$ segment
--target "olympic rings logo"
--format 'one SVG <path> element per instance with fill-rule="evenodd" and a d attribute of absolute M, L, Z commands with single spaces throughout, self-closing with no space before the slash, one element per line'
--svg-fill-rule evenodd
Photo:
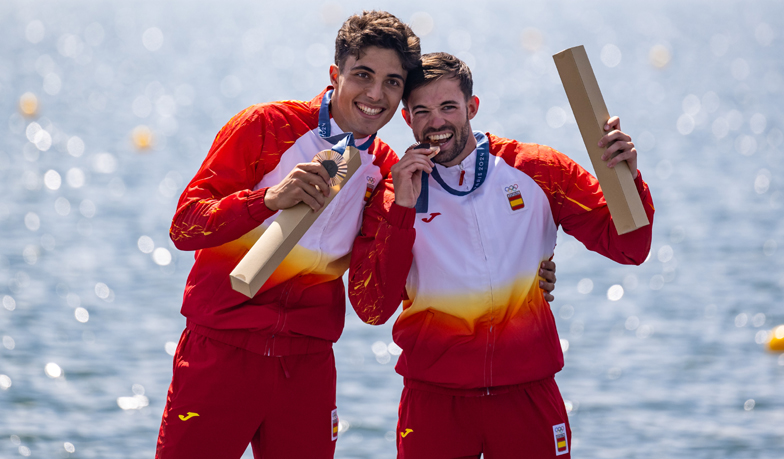
<path fill-rule="evenodd" d="M 375 179 L 373 177 L 367 176 L 366 177 L 368 184 L 373 185 L 375 185 Z"/>
<path fill-rule="evenodd" d="M 508 193 L 516 191 L 518 191 L 518 185 L 516 184 L 512 185 L 511 185 L 504 188 L 505 192 Z"/>

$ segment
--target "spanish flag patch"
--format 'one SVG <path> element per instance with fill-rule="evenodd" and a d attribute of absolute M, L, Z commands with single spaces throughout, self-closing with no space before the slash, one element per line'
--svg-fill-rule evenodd
<path fill-rule="evenodd" d="M 553 430 L 556 448 L 556 452 L 555 455 L 558 456 L 566 454 L 569 452 L 565 423 L 553 426 Z"/>
<path fill-rule="evenodd" d="M 366 203 L 370 198 L 375 187 L 375 179 L 372 177 L 367 177 L 367 185 L 364 199 Z"/>
<path fill-rule="evenodd" d="M 337 412 L 337 408 L 331 411 L 331 437 L 332 441 L 336 441 L 338 437 L 339 427 L 339 420 Z"/>
<path fill-rule="evenodd" d="M 515 211 L 524 208 L 525 206 L 521 193 L 517 184 L 513 184 L 508 186 L 504 188 L 506 195 L 512 210 Z"/>

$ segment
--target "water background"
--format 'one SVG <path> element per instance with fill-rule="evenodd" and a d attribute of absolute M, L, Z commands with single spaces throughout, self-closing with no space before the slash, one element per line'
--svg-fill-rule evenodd
<path fill-rule="evenodd" d="M 652 189 L 657 209 L 651 258 L 640 267 L 617 266 L 561 233 L 555 255 L 559 278 L 552 307 L 565 348 L 566 367 L 556 377 L 570 410 L 574 458 L 784 458 L 784 358 L 763 349 L 771 328 L 784 323 L 784 133 L 784 4 L 780 2 L 472 2 L 350 1 L 338 3 L 246 1 L 100 2 L 3 0 L 0 4 L 0 359 L 0 457 L 152 458 L 171 371 L 173 349 L 185 322 L 178 309 L 193 255 L 175 250 L 166 235 L 177 198 L 199 166 L 218 130 L 233 114 L 254 103 L 284 99 L 310 99 L 326 86 L 336 30 L 349 14 L 372 8 L 387 9 L 415 26 L 426 52 L 446 50 L 470 64 L 481 104 L 474 128 L 525 141 L 551 145 L 592 170 L 551 57 L 566 47 L 585 45 L 611 113 L 621 116 L 623 129 L 633 136 L 639 151 L 639 168 Z M 397 357 L 391 342 L 391 324 L 371 328 L 349 311 L 344 335 L 336 346 L 340 427 L 337 458 L 395 458 L 394 434 L 401 379 L 392 369 Z M 398 115 L 379 135 L 401 152 L 414 139 Z M 131 135 L 145 125 L 154 137 L 153 149 L 137 150 Z M 22 117 L 19 98 L 29 91 L 37 97 L 37 115 Z"/>

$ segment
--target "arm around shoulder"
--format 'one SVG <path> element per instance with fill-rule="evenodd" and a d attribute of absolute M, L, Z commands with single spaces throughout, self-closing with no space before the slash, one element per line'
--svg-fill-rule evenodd
<path fill-rule="evenodd" d="M 391 179 L 387 179 L 378 186 L 364 210 L 362 228 L 353 245 L 349 275 L 348 296 L 357 314 L 364 322 L 375 325 L 383 324 L 392 316 L 405 296 L 405 283 L 413 260 L 414 228 L 415 209 L 397 205 Z"/>

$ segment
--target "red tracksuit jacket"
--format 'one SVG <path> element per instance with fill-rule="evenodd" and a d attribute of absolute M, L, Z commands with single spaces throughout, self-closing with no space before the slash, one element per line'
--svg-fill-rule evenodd
<path fill-rule="evenodd" d="M 447 192 L 431 175 L 428 180 L 429 204 L 426 215 L 395 205 L 391 178 L 380 186 L 366 208 L 360 237 L 354 242 L 348 295 L 360 318 L 370 323 L 385 323 L 403 299 L 403 310 L 395 324 L 392 338 L 404 350 L 395 369 L 406 379 L 459 389 L 471 389 L 519 384 L 552 376 L 563 367 L 563 357 L 552 312 L 537 283 L 539 264 L 553 255 L 558 225 L 582 242 L 587 248 L 623 264 L 640 264 L 645 260 L 651 245 L 651 225 L 621 236 L 617 234 L 597 180 L 568 157 L 548 147 L 475 133 L 479 147 L 458 166 L 447 168 L 435 165 L 444 184 L 458 191 L 469 191 L 474 183 L 475 166 L 483 148 L 488 167 L 485 181 L 469 195 L 459 196 Z M 651 224 L 655 209 L 647 186 L 639 175 L 635 182 Z"/>
<path fill-rule="evenodd" d="M 325 347 L 308 345 L 336 342 L 342 332 L 345 314 L 345 292 L 341 276 L 348 267 L 350 249 L 360 227 L 362 210 L 369 192 L 387 176 L 397 157 L 387 145 L 376 138 L 367 150 L 361 151 L 362 165 L 255 297 L 250 299 L 231 289 L 229 274 L 277 214 L 265 207 L 264 198 L 267 188 L 278 183 L 299 163 L 310 162 L 319 151 L 331 149 L 332 145 L 319 136 L 319 112 L 326 89 L 310 102 L 285 101 L 255 105 L 239 113 L 221 129 L 200 169 L 181 195 L 169 234 L 179 250 L 195 250 L 195 262 L 187 280 L 181 313 L 188 319 L 188 327 L 198 327 L 201 333 L 222 341 L 269 355 L 312 352 Z M 333 119 L 329 121 L 333 136 L 342 132 Z"/>

